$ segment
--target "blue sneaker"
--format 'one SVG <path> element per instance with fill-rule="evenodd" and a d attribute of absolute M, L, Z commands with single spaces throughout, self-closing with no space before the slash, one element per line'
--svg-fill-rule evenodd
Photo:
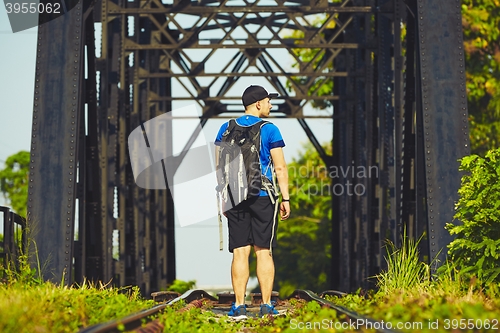
<path fill-rule="evenodd" d="M 246 305 L 241 305 L 237 307 L 236 307 L 234 301 L 228 314 L 228 316 L 229 316 L 236 320 L 246 319 L 247 317 L 246 313 L 247 315 Z"/>
<path fill-rule="evenodd" d="M 271 305 L 267 304 L 262 304 L 260 307 L 260 317 L 262 317 L 266 315 L 278 315 L 279 313 L 274 307 L 275 302 L 271 302 L 273 303 Z"/>

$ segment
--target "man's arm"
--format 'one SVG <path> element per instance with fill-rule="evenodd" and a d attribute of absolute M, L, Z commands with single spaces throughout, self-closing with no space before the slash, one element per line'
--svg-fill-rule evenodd
<path fill-rule="evenodd" d="M 270 150 L 271 156 L 282 196 L 285 199 L 290 199 L 288 184 L 288 174 L 287 167 L 284 156 L 283 151 L 281 147 L 277 147 Z M 282 219 L 287 219 L 290 215 L 290 205 L 289 201 L 283 201 L 280 205 L 280 214 Z"/>

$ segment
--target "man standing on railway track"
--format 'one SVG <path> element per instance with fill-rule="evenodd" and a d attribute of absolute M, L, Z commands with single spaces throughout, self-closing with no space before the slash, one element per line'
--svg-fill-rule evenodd
<path fill-rule="evenodd" d="M 231 271 L 232 283 L 235 295 L 235 301 L 228 315 L 237 319 L 246 317 L 245 293 L 249 277 L 249 256 L 253 246 L 257 259 L 257 274 L 262 296 L 260 316 L 278 314 L 271 301 L 275 270 L 271 249 L 276 245 L 277 213 L 279 208 L 281 219 L 285 221 L 290 215 L 290 209 L 288 183 L 288 172 L 282 148 L 286 145 L 277 126 L 261 118 L 268 118 L 272 107 L 271 99 L 279 95 L 275 93 L 268 93 L 262 86 L 252 85 L 243 92 L 242 99 L 246 114 L 221 125 L 215 141 L 218 176 L 218 187 L 224 206 L 224 215 L 228 218 L 229 240 L 229 251 L 233 253 Z M 235 186 L 229 179 L 230 168 L 238 168 L 238 164 L 240 168 Z M 240 155 L 236 156 L 228 154 L 236 141 Z M 280 203 L 273 174 L 275 173 L 282 197 Z M 243 183 L 241 174 L 246 174 L 240 170 L 245 162 L 247 178 Z M 249 163 L 255 150 L 257 162 Z M 252 176 L 251 170 L 258 170 L 258 176 Z M 231 160 L 237 163 L 227 163 Z"/>

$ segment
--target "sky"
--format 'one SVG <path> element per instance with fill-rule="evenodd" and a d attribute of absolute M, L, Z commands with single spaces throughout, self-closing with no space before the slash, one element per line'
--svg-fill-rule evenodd
<path fill-rule="evenodd" d="M 12 32 L 5 7 L 0 4 L 0 169 L 4 168 L 7 157 L 22 150 L 29 151 L 30 142 L 33 104 L 37 27 L 15 33 Z M 227 249 L 227 223 L 224 217 L 224 251 L 219 251 L 219 231 L 216 216 L 212 219 L 192 225 L 182 227 L 176 222 L 176 264 L 177 278 L 186 281 L 195 280 L 197 287 L 229 287 L 231 283 L 230 268 L 232 256 Z M 308 139 L 306 135 L 295 119 L 269 119 L 279 127 L 286 144 L 284 151 L 286 160 L 290 161 L 297 156 Z M 317 119 L 307 121 L 320 143 L 331 141 L 332 133 L 332 119 Z M 214 139 L 220 125 L 228 119 L 210 119 L 203 130 L 209 140 L 212 133 Z M 243 91 L 246 86 L 256 83 L 253 79 L 242 79 L 235 88 Z M 0 205 L 8 206 L 8 202 L 0 194 Z M 213 205 L 211 209 L 215 209 L 215 192 L 213 198 L 207 198 L 207 203 L 212 199 Z M 178 143 L 182 144 L 182 139 L 179 134 L 173 133 L 179 137 Z M 272 91 L 269 85 L 264 84 L 268 90 Z M 254 279 L 249 283 L 255 283 Z"/>

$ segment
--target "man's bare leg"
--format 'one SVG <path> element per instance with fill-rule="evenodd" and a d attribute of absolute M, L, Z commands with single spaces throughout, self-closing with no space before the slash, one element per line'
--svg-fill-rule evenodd
<path fill-rule="evenodd" d="M 235 295 L 235 307 L 245 304 L 245 294 L 248 281 L 249 277 L 249 257 L 251 249 L 251 244 L 246 246 L 233 249 L 233 259 L 231 268 L 232 282 L 233 288 Z"/>
<path fill-rule="evenodd" d="M 262 299 L 262 304 L 271 304 L 271 297 L 274 280 L 275 270 L 273 258 L 270 254 L 269 248 L 262 248 L 257 246 L 253 246 L 255 251 L 257 259 L 257 266 L 256 271 L 261 291 Z"/>

